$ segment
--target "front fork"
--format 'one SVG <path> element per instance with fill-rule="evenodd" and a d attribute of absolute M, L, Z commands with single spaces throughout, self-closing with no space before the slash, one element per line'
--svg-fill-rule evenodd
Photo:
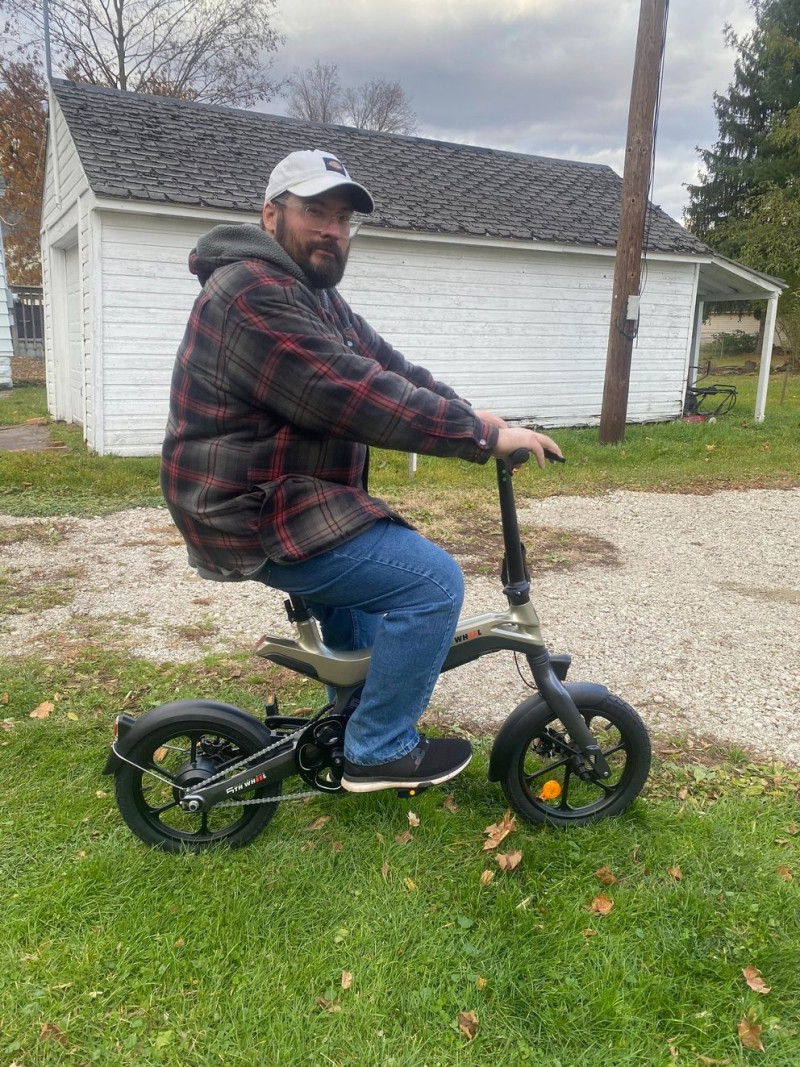
<path fill-rule="evenodd" d="M 549 708 L 562 722 L 588 762 L 591 770 L 599 779 L 607 779 L 611 777 L 611 772 L 601 750 L 583 717 L 553 668 L 550 655 L 544 647 L 534 652 L 528 653 L 526 657 L 532 672 L 537 689 Z"/>

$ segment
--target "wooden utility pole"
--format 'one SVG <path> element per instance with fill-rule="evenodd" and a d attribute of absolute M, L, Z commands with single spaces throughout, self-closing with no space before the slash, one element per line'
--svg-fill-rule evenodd
<path fill-rule="evenodd" d="M 639 287 L 643 238 L 651 173 L 655 116 L 658 97 L 662 56 L 665 43 L 667 0 L 641 0 L 639 25 L 629 113 L 620 220 L 616 255 L 610 327 L 599 437 L 602 444 L 617 444 L 624 440 L 630 378 L 632 344 L 639 318 Z"/>

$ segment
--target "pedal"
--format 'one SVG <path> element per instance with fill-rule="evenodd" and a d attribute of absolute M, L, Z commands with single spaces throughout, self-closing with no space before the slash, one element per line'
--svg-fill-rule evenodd
<path fill-rule="evenodd" d="M 430 784 L 423 783 L 416 787 L 405 789 L 398 789 L 396 792 L 398 797 L 407 799 L 412 798 L 430 788 Z"/>
<path fill-rule="evenodd" d="M 271 694 L 265 701 L 264 706 L 267 718 L 276 717 L 279 715 L 278 699 L 277 694 Z"/>

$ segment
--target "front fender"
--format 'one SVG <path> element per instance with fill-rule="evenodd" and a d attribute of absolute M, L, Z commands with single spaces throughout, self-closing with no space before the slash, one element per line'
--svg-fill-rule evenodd
<path fill-rule="evenodd" d="M 102 773 L 115 774 L 125 763 L 119 756 L 127 756 L 145 736 L 153 730 L 176 724 L 188 718 L 196 722 L 207 723 L 211 726 L 226 722 L 248 730 L 259 747 L 265 747 L 271 739 L 271 734 L 264 724 L 242 709 L 235 706 L 209 700 L 186 699 L 162 705 L 152 709 L 131 722 L 128 716 L 118 716 L 117 721 L 119 732 Z"/>
<path fill-rule="evenodd" d="M 511 761 L 524 740 L 529 721 L 546 709 L 546 703 L 542 695 L 538 693 L 525 700 L 514 709 L 505 721 L 497 735 L 491 752 L 488 775 L 489 781 L 495 782 L 501 780 L 509 768 Z M 576 706 L 581 710 L 599 706 L 609 694 L 609 690 L 604 686 L 593 683 L 576 682 L 563 684 Z"/>

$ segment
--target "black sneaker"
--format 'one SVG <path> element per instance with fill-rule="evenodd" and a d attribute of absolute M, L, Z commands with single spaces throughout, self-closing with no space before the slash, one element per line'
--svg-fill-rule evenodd
<path fill-rule="evenodd" d="M 402 758 L 385 764 L 368 766 L 354 764 L 346 759 L 341 784 L 347 792 L 363 793 L 388 789 L 415 789 L 444 783 L 458 774 L 469 764 L 472 754 L 471 746 L 468 741 L 459 739 L 422 739 L 417 747 Z"/>

